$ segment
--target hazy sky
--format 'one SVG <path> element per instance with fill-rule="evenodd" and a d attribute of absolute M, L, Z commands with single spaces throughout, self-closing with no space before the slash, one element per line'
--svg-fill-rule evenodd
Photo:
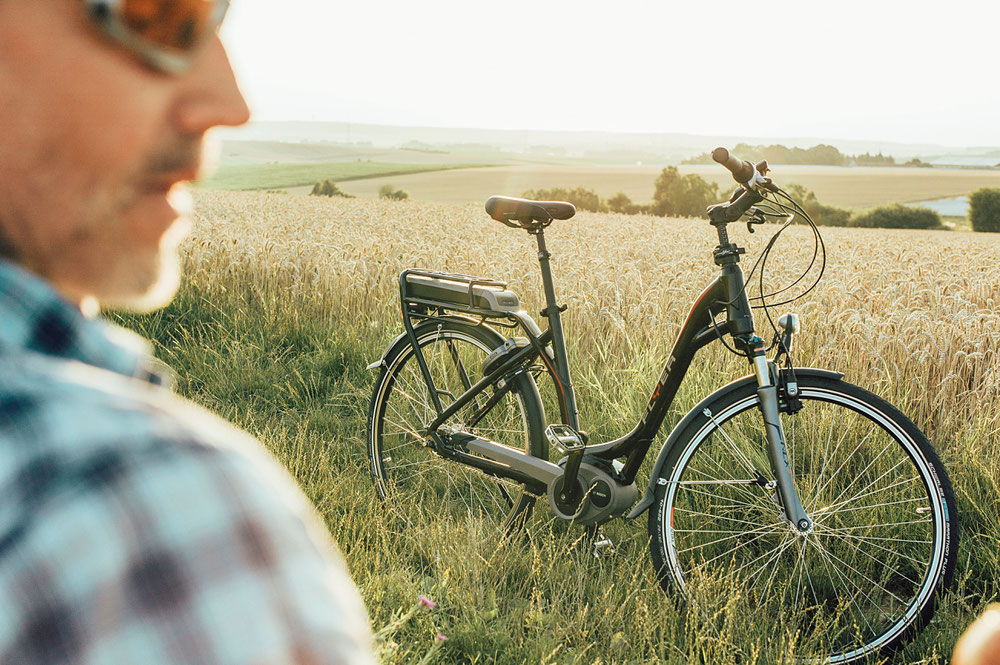
<path fill-rule="evenodd" d="M 936 143 L 964 146 L 1000 144 L 1000 3 L 959 0 L 937 2 L 768 0 L 733 2 L 700 1 L 476 0 L 397 1 L 393 0 L 234 0 L 222 34 L 257 120 L 323 120 L 365 123 L 514 129 L 644 131 L 757 136 L 804 136 Z"/>

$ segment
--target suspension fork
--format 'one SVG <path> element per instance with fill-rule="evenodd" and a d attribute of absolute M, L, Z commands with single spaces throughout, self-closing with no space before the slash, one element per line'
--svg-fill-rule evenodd
<path fill-rule="evenodd" d="M 776 366 L 767 361 L 764 351 L 764 341 L 758 337 L 751 339 L 752 349 L 751 361 L 758 384 L 759 409 L 763 418 L 768 447 L 768 456 L 777 486 L 780 499 L 788 520 L 799 532 L 806 533 L 812 530 L 812 522 L 807 516 L 801 503 L 788 457 L 786 441 L 780 418 L 777 378 L 778 374 Z"/>

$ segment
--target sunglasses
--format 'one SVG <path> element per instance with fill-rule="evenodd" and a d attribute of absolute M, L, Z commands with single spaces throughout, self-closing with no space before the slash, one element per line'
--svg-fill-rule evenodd
<path fill-rule="evenodd" d="M 200 47 L 218 29 L 228 9 L 229 0 L 84 0 L 91 17 L 106 36 L 137 55 L 149 66 L 165 73 L 181 73 L 189 67 Z"/>

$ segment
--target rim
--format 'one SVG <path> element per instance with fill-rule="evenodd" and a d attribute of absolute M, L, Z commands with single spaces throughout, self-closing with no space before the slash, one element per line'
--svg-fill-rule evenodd
<path fill-rule="evenodd" d="M 740 444 L 762 436 L 755 396 L 747 397 L 714 416 L 692 437 L 671 474 L 660 520 L 665 531 L 664 554 L 675 583 L 687 594 L 687 578 L 696 578 L 707 564 L 727 561 L 744 567 L 735 569 L 747 593 L 771 602 L 780 589 L 780 603 L 793 587 L 793 611 L 813 614 L 816 621 L 853 622 L 864 639 L 840 645 L 848 626 L 841 626 L 835 655 L 822 659 L 842 663 L 868 655 L 888 645 L 913 624 L 932 595 L 943 569 L 946 509 L 937 493 L 934 471 L 910 436 L 895 421 L 860 399 L 830 390 L 802 387 L 802 397 L 810 399 L 801 414 L 825 409 L 816 426 L 782 414 L 790 455 L 805 509 L 817 526 L 811 533 L 802 536 L 781 520 L 781 508 L 771 499 L 772 489 L 733 481 L 749 480 L 752 468 L 770 475 L 762 447 Z M 684 514 L 707 504 L 715 509 L 714 514 Z M 733 464 L 731 469 L 714 462 L 713 452 Z M 796 426 L 799 440 L 821 432 L 825 437 L 796 442 Z M 825 413 L 852 416 L 847 424 Z M 864 429 L 852 435 L 851 430 L 859 421 Z M 837 598 L 831 609 L 828 587 Z M 720 478 L 708 478 L 708 469 L 714 469 Z M 697 528 L 711 519 L 715 528 Z M 700 448 L 705 454 L 699 460 L 695 453 Z"/>

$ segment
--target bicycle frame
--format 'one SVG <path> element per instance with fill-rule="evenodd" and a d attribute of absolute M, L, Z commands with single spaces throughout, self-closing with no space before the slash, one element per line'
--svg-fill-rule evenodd
<path fill-rule="evenodd" d="M 799 500 L 790 471 L 778 414 L 777 390 L 764 354 L 763 340 L 754 334 L 754 322 L 739 258 L 743 250 L 728 241 L 724 225 L 718 225 L 720 244 L 713 254 L 722 274 L 696 298 L 674 343 L 644 413 L 630 433 L 612 441 L 586 446 L 586 454 L 607 460 L 626 459 L 618 475 L 624 486 L 632 484 L 698 350 L 727 333 L 750 359 L 762 390 L 759 394 L 772 467 L 790 520 L 804 530 L 811 527 Z M 519 326 L 526 334 L 530 344 L 511 355 L 474 385 L 461 365 L 459 371 L 466 391 L 444 409 L 418 341 L 411 317 L 436 318 L 408 308 L 405 296 L 406 271 L 400 278 L 404 325 L 438 414 L 426 429 L 439 454 L 490 474 L 526 484 L 533 491 L 540 491 L 564 472 L 562 467 L 470 434 L 459 434 L 455 441 L 438 431 L 451 417 L 503 378 L 525 371 L 539 358 L 556 386 L 563 423 L 579 431 L 575 397 L 570 377 L 561 319 L 562 308 L 557 303 L 542 227 L 529 230 L 536 238 L 547 307 L 541 312 L 549 321 L 549 329 L 544 333 L 524 311 L 507 313 L 510 328 Z M 479 406 L 466 424 L 469 429 L 513 387 L 508 379 L 483 406 Z M 578 468 L 581 455 L 570 455 L 568 460 Z M 566 472 L 575 480 L 576 469 L 568 462 Z M 550 358 L 545 348 L 551 340 L 554 358 Z M 721 326 L 715 319 L 724 312 L 726 321 Z M 479 454 L 468 454 L 463 447 Z"/>
<path fill-rule="evenodd" d="M 753 335 L 753 319 L 744 289 L 744 275 L 737 262 L 722 265 L 722 274 L 698 296 L 681 328 L 639 423 L 626 435 L 612 441 L 587 447 L 587 453 L 604 459 L 627 458 L 620 474 L 627 485 L 632 482 L 653 440 L 658 432 L 697 351 L 722 335 Z M 539 358 L 554 382 L 564 423 L 576 429 L 578 421 L 572 384 L 560 356 L 565 357 L 565 340 L 562 333 L 559 307 L 555 305 L 551 273 L 543 268 L 543 281 L 551 301 L 546 312 L 551 327 L 543 333 L 527 313 L 512 313 L 513 324 L 523 330 L 530 344 L 505 360 L 490 373 L 474 383 L 466 382 L 466 391 L 446 408 L 440 406 L 437 417 L 428 426 L 428 431 L 434 433 L 457 412 L 464 408 L 500 379 L 523 369 L 528 364 Z M 404 319 L 423 375 L 433 396 L 437 398 L 437 391 L 416 340 L 415 331 L 409 317 L 434 318 L 408 311 Z M 478 411 L 484 411 L 497 402 L 511 387 L 509 382 L 506 387 L 498 389 L 491 400 Z M 482 469 L 510 478 L 508 466 L 490 465 Z M 726 323 L 716 326 L 715 317 L 726 312 Z M 544 349 L 551 340 L 555 358 L 550 358 Z M 512 480 L 524 481 L 523 476 Z"/>

